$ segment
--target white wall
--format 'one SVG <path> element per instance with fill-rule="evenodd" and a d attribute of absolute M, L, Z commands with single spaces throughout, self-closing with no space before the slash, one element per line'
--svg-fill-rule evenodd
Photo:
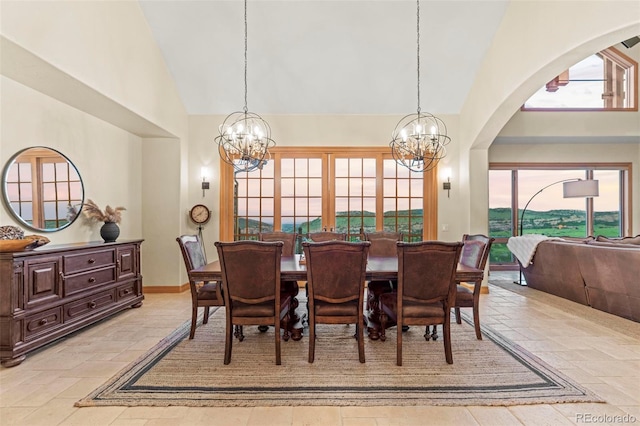
<path fill-rule="evenodd" d="M 140 196 L 142 184 L 140 170 L 142 139 L 112 125 L 80 111 L 7 78 L 0 76 L 1 101 L 0 162 L 3 166 L 17 151 L 30 146 L 46 146 L 58 150 L 69 158 L 76 166 L 84 183 L 85 197 L 94 200 L 102 209 L 106 205 L 126 207 L 121 225 L 121 239 L 142 238 L 142 208 Z M 72 225 L 59 232 L 45 234 L 54 243 L 100 240 L 99 229 L 101 224 L 91 223 L 81 217 Z M 10 214 L 4 203 L 0 213 L 0 224 L 5 225 L 9 224 L 22 227 Z M 25 229 L 26 233 L 41 233 Z"/>
<path fill-rule="evenodd" d="M 640 33 L 640 2 L 620 0 L 579 2 L 560 0 L 549 2 L 525 1 L 511 1 L 482 65 L 460 115 L 460 136 L 463 152 L 471 153 L 466 159 L 464 155 L 460 159 L 469 161 L 459 167 L 469 170 L 469 180 L 460 183 L 469 191 L 462 210 L 468 212 L 462 219 L 472 231 L 488 231 L 488 155 L 486 151 L 500 131 L 529 96 L 559 73 L 588 56 Z M 543 128 L 532 131 L 534 135 Z M 640 132 L 635 131 L 634 135 L 639 136 Z"/>
<path fill-rule="evenodd" d="M 185 111 L 175 86 L 138 3 L 133 1 L 12 1 L 3 0 L 0 31 L 2 35 L 67 74 L 171 133 L 178 136 L 184 134 L 186 123 Z"/>
<path fill-rule="evenodd" d="M 34 145 L 44 145 L 59 149 L 76 163 L 85 183 L 85 195 L 100 204 L 125 205 L 121 238 L 144 238 L 142 270 L 145 286 L 177 285 L 185 282 L 184 266 L 175 238 L 183 232 L 183 212 L 187 200 L 183 193 L 186 186 L 187 116 L 173 81 L 138 3 L 134 1 L 3 1 L 0 28 L 0 69 L 6 78 L 1 79 L 2 137 L 0 160 L 3 165 L 17 150 Z M 86 229 L 75 223 L 66 230 L 48 235 L 53 243 L 100 240 L 97 229 Z M 18 90 L 16 81 L 29 86 L 48 96 L 28 95 L 26 100 L 20 99 L 28 90 Z M 0 223 L 13 223 L 4 204 L 0 210 Z"/>

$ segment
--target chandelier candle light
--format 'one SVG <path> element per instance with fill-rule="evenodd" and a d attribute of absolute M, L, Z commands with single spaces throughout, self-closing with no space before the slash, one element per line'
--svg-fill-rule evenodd
<path fill-rule="evenodd" d="M 262 168 L 270 158 L 269 148 L 275 147 L 275 143 L 271 138 L 271 130 L 269 124 L 257 114 L 248 111 L 247 102 L 247 0 L 244 0 L 244 106 L 243 110 L 234 112 L 227 116 L 224 121 L 219 127 L 219 134 L 215 139 L 221 159 L 225 162 L 233 166 L 236 171 L 243 172 L 249 172 Z"/>
<path fill-rule="evenodd" d="M 396 126 L 392 134 L 391 148 L 393 157 L 397 163 L 415 172 L 423 172 L 435 168 L 440 160 L 446 156 L 445 146 L 450 142 L 447 132 L 446 126 L 442 120 L 429 113 L 421 112 L 420 103 L 420 0 L 417 0 L 417 113 L 408 115 L 402 118 Z"/>

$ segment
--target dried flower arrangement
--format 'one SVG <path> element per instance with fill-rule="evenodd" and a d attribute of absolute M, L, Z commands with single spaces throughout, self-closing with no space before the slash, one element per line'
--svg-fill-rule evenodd
<path fill-rule="evenodd" d="M 107 205 L 104 211 L 101 210 L 95 202 L 90 199 L 89 198 L 85 204 L 84 202 L 83 208 L 83 212 L 88 218 L 103 222 L 113 222 L 117 224 L 121 222 L 121 211 L 127 210 L 123 207 L 118 207 L 112 208 L 111 206 Z"/>

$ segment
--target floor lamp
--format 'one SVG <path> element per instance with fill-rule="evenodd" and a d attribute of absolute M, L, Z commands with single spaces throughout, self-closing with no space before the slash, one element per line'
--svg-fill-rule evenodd
<path fill-rule="evenodd" d="M 521 213 L 519 223 L 519 235 L 523 236 L 523 221 L 524 215 L 530 203 L 535 197 L 546 189 L 556 184 L 563 183 L 563 198 L 591 198 L 599 195 L 599 181 L 590 179 L 584 180 L 577 178 L 571 178 L 554 182 L 542 188 L 533 195 L 527 202 Z M 524 285 L 522 281 L 522 266 L 520 263 L 519 272 L 519 280 L 514 282 L 515 284 Z"/>

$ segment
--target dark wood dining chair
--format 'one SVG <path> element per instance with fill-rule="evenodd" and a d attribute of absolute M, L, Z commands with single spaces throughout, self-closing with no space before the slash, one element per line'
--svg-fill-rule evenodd
<path fill-rule="evenodd" d="M 334 240 L 342 241 L 346 241 L 346 233 L 335 232 L 331 231 L 323 231 L 319 232 L 307 233 L 307 238 L 313 242 L 336 241 Z"/>
<path fill-rule="evenodd" d="M 271 232 L 265 232 L 259 233 L 259 241 L 274 242 L 279 241 L 283 241 L 282 254 L 284 257 L 294 256 L 298 234 L 278 231 Z M 296 323 L 299 319 L 295 311 L 299 305 L 299 303 L 296 297 L 299 291 L 298 281 L 283 281 L 281 284 L 281 292 L 285 295 L 287 294 L 291 296 L 291 299 L 289 320 Z M 263 326 L 259 327 L 260 331 L 266 331 L 269 327 Z"/>
<path fill-rule="evenodd" d="M 281 344 L 280 327 L 283 323 L 285 341 L 288 339 L 288 318 L 290 307 L 290 296 L 281 296 L 281 288 L 280 273 L 283 242 L 266 242 L 246 240 L 231 242 L 215 242 L 218 252 L 223 282 L 223 292 L 226 310 L 226 331 L 224 364 L 230 364 L 231 358 L 234 325 L 240 326 L 238 338 L 241 342 L 244 338 L 243 325 L 270 325 L 274 327 L 276 360 L 277 365 L 281 365 Z"/>
<path fill-rule="evenodd" d="M 495 239 L 482 234 L 473 234 L 475 235 L 464 234 L 462 241 L 464 245 L 459 263 L 479 269 L 484 270 L 489 256 L 491 247 Z M 455 306 L 455 315 L 457 323 L 461 325 L 460 308 L 472 308 L 476 336 L 478 340 L 482 340 L 482 336 L 480 327 L 479 308 L 479 303 L 481 290 L 482 280 L 473 282 L 473 289 L 471 290 L 459 282 L 457 284 L 457 290 Z"/>
<path fill-rule="evenodd" d="M 204 308 L 203 324 L 207 324 L 209 317 L 209 307 L 214 306 L 224 306 L 224 300 L 219 283 L 215 282 L 202 282 L 192 277 L 190 271 L 207 264 L 206 254 L 203 248 L 202 241 L 198 235 L 183 235 L 175 239 L 180 247 L 187 272 L 191 294 L 192 304 L 192 313 L 190 334 L 188 339 L 194 339 L 195 333 L 199 306 Z"/>
<path fill-rule="evenodd" d="M 296 233 L 290 233 L 284 232 L 274 231 L 272 232 L 265 232 L 259 233 L 259 240 L 268 242 L 283 241 L 282 256 L 294 256 L 295 250 L 297 235 Z"/>
<path fill-rule="evenodd" d="M 365 363 L 363 323 L 364 319 L 364 293 L 366 266 L 370 242 L 325 241 L 327 242 L 303 242 L 303 248 L 307 262 L 309 325 L 309 351 L 308 362 L 313 364 L 315 355 L 316 324 L 356 324 L 356 336 L 358 343 L 359 362 Z"/>
<path fill-rule="evenodd" d="M 377 232 L 363 233 L 364 241 L 370 241 L 371 244 L 369 252 L 369 256 L 392 257 L 397 256 L 397 242 L 403 240 L 403 234 L 398 232 L 381 231 Z"/>
<path fill-rule="evenodd" d="M 451 311 L 455 303 L 456 289 L 455 275 L 462 248 L 462 242 L 423 241 L 414 243 L 398 243 L 398 280 L 397 291 L 381 294 L 379 298 L 381 315 L 381 340 L 386 340 L 385 333 L 386 323 L 389 318 L 397 324 L 397 365 L 402 366 L 402 333 L 401 329 L 403 325 L 443 325 L 445 356 L 447 363 L 453 364 L 450 333 Z"/>
<path fill-rule="evenodd" d="M 335 232 L 331 231 L 320 231 L 320 232 L 307 233 L 307 240 L 311 242 L 341 241 L 346 241 L 346 233 Z M 306 305 L 307 309 L 307 312 L 309 312 L 309 298 L 308 281 L 305 285 L 305 291 L 307 295 L 307 301 Z M 308 318 L 306 318 L 306 324 L 308 324 Z"/>
<path fill-rule="evenodd" d="M 369 337 L 373 340 L 378 340 L 379 334 L 377 324 L 371 324 L 371 320 L 380 318 L 379 305 L 379 295 L 385 293 L 391 292 L 397 284 L 397 280 L 376 280 L 368 282 L 367 287 L 366 305 L 367 307 L 367 317 L 369 325 Z M 370 241 L 371 245 L 369 251 L 369 256 L 390 257 L 397 257 L 397 242 L 403 240 L 403 234 L 398 232 L 380 231 L 376 232 L 364 233 L 362 237 L 366 241 Z"/>

